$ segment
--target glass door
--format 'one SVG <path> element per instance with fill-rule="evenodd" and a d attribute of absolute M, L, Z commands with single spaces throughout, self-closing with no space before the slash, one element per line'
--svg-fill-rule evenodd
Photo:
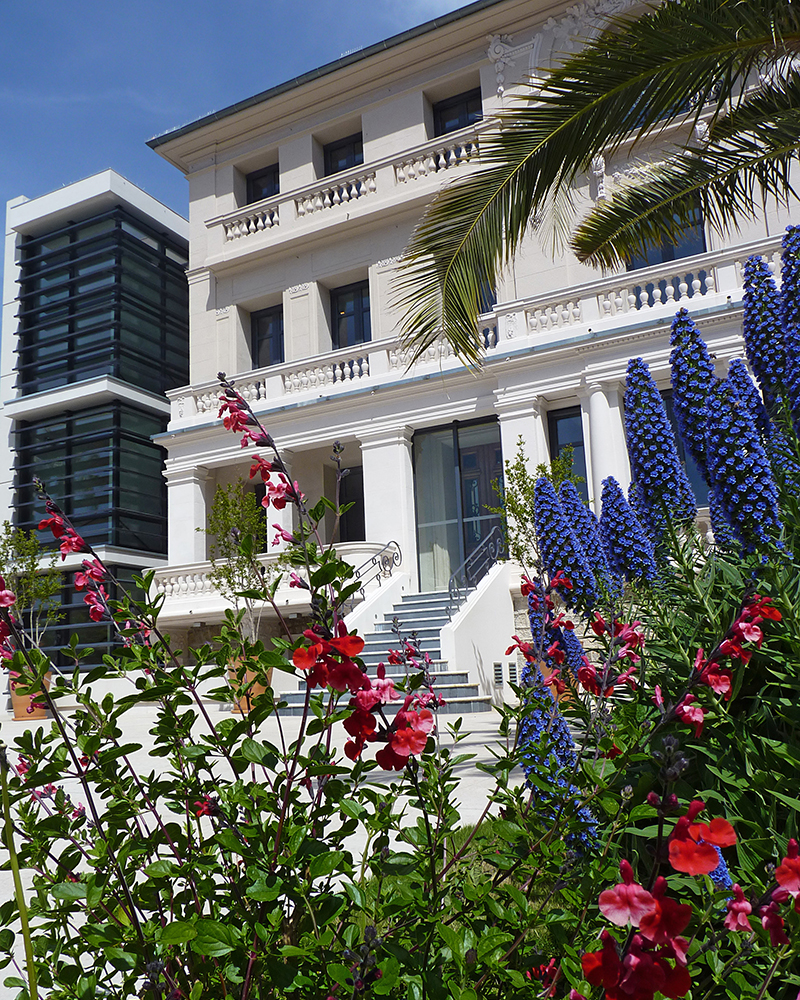
<path fill-rule="evenodd" d="M 500 518 L 486 510 L 486 506 L 497 506 L 498 499 L 491 484 L 494 479 L 502 480 L 502 456 L 498 421 L 493 420 L 472 424 L 455 424 L 445 428 L 415 433 L 414 440 L 415 481 L 420 587 L 422 592 L 442 591 L 448 588 L 451 575 L 479 545 Z"/>

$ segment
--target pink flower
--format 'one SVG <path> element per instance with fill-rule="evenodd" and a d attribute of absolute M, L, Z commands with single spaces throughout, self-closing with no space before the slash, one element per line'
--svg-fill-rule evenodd
<path fill-rule="evenodd" d="M 695 730 L 695 738 L 699 737 L 702 731 L 704 722 L 705 714 L 701 706 L 692 704 L 696 701 L 696 697 L 691 693 L 686 695 L 682 702 L 676 706 L 675 711 L 676 715 L 681 721 L 694 726 Z"/>
<path fill-rule="evenodd" d="M 63 562 L 70 553 L 78 553 L 87 551 L 88 547 L 82 537 L 75 533 L 72 528 L 66 527 L 61 534 L 60 550 Z"/>
<path fill-rule="evenodd" d="M 0 575 L 0 607 L 11 607 L 16 601 L 16 595 L 11 590 L 7 589 L 4 578 Z"/>
<path fill-rule="evenodd" d="M 263 482 L 267 482 L 271 473 L 275 470 L 272 463 L 263 459 L 258 454 L 253 456 L 254 463 L 251 467 L 249 478 L 252 479 L 257 475 L 261 476 Z"/>
<path fill-rule="evenodd" d="M 655 908 L 656 902 L 652 894 L 634 881 L 633 873 L 630 863 L 624 859 L 619 863 L 623 882 L 599 895 L 599 907 L 602 914 L 615 925 L 620 926 L 631 924 L 638 927 L 641 919 Z"/>
<path fill-rule="evenodd" d="M 752 907 L 745 897 L 741 887 L 737 884 L 733 885 L 734 898 L 729 900 L 727 904 L 727 915 L 724 922 L 726 928 L 731 931 L 751 932 L 751 926 L 747 916 L 752 912 Z"/>
<path fill-rule="evenodd" d="M 91 560 L 84 560 L 82 564 L 83 571 L 75 574 L 74 581 L 76 589 L 80 590 L 85 588 L 92 581 L 100 583 L 105 580 L 106 576 L 105 567 L 96 559 Z"/>
<path fill-rule="evenodd" d="M 283 541 L 294 544 L 297 542 L 296 536 L 282 527 L 278 524 L 273 524 L 272 527 L 277 530 L 277 534 L 274 536 L 273 543 L 273 547 L 279 544 Z"/>
<path fill-rule="evenodd" d="M 655 693 L 652 697 L 653 701 L 659 709 L 663 714 L 664 706 L 664 702 L 662 692 L 659 684 L 655 685 Z"/>
<path fill-rule="evenodd" d="M 289 587 L 291 588 L 310 589 L 309 585 L 294 571 L 289 573 L 290 579 Z"/>

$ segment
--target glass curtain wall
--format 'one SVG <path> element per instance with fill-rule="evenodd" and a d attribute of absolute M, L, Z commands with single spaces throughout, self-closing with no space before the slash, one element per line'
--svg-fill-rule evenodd
<path fill-rule="evenodd" d="M 502 455 L 498 422 L 494 419 L 472 424 L 456 424 L 443 428 L 415 433 L 414 439 L 415 487 L 420 581 L 420 591 L 427 592 L 447 590 L 451 576 L 501 519 L 487 510 L 487 506 L 498 506 L 498 498 L 492 486 L 492 481 L 502 482 Z"/>

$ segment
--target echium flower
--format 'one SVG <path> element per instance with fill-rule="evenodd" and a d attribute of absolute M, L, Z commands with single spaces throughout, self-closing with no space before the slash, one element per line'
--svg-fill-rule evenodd
<path fill-rule="evenodd" d="M 673 393 L 673 407 L 681 438 L 704 478 L 708 481 L 705 457 L 705 432 L 703 416 L 706 396 L 716 381 L 715 370 L 704 341 L 686 309 L 680 309 L 672 323 L 670 339 L 672 350 L 670 358 Z"/>
<path fill-rule="evenodd" d="M 562 511 L 552 483 L 545 477 L 539 477 L 534 488 L 534 521 L 540 553 L 544 565 L 551 577 L 560 572 L 572 583 L 572 589 L 558 588 L 565 602 L 588 612 L 599 602 L 597 583 L 581 547 Z"/>
<path fill-rule="evenodd" d="M 564 667 L 571 677 L 573 681 L 577 681 L 578 671 L 584 663 L 586 656 L 585 650 L 574 629 L 566 629 L 560 629 L 560 641 L 565 653 Z"/>
<path fill-rule="evenodd" d="M 568 521 L 594 575 L 597 579 L 609 573 L 599 534 L 599 525 L 595 514 L 582 500 L 573 482 L 564 479 L 559 488 L 558 498 L 563 512 Z"/>
<path fill-rule="evenodd" d="M 748 411 L 728 381 L 724 380 L 717 385 L 709 396 L 706 408 L 707 457 L 709 470 L 719 502 L 734 533 L 749 552 L 776 541 L 783 529 L 778 513 L 778 490 L 757 431 Z"/>
<path fill-rule="evenodd" d="M 712 530 L 716 546 L 722 548 L 732 548 L 736 542 L 736 538 L 728 521 L 724 507 L 721 501 L 716 487 L 712 487 L 709 491 L 709 512 Z"/>
<path fill-rule="evenodd" d="M 800 463 L 790 442 L 777 423 L 772 422 L 768 436 L 764 443 L 774 477 L 778 483 L 783 484 L 784 488 L 794 495 L 800 495 Z"/>
<path fill-rule="evenodd" d="M 544 819 L 551 820 L 564 815 L 565 800 L 577 803 L 580 799 L 580 791 L 564 777 L 573 773 L 577 765 L 573 739 L 566 720 L 559 709 L 551 691 L 545 684 L 536 656 L 527 657 L 521 676 L 522 685 L 529 693 L 529 706 L 522 716 L 519 729 L 519 748 L 522 767 L 528 777 L 535 776 L 538 781 L 532 786 L 537 799 L 537 810 Z M 597 840 L 596 821 L 585 805 L 576 811 L 582 830 L 566 834 L 572 847 L 582 853 L 595 848 Z M 545 602 L 540 594 L 529 596 L 530 623 L 535 643 L 544 630 L 545 641 L 549 642 L 553 637 Z"/>
<path fill-rule="evenodd" d="M 744 290 L 743 333 L 748 361 L 758 381 L 767 409 L 771 412 L 785 385 L 785 354 L 781 324 L 779 295 L 775 281 L 766 263 L 761 256 L 753 255 L 746 260 L 743 270 L 743 280 Z"/>
<path fill-rule="evenodd" d="M 782 256 L 781 315 L 787 364 L 785 373 L 786 390 L 795 428 L 800 431 L 800 226 L 788 226 L 784 235 Z"/>
<path fill-rule="evenodd" d="M 731 385 L 747 408 L 754 423 L 765 443 L 770 433 L 771 421 L 758 390 L 745 365 L 741 359 L 735 359 L 729 362 L 728 379 Z"/>
<path fill-rule="evenodd" d="M 603 481 L 601 501 L 600 531 L 607 561 L 612 573 L 629 581 L 635 579 L 653 583 L 657 580 L 657 571 L 652 544 L 627 501 L 621 488 L 614 477 L 609 477 Z"/>
<path fill-rule="evenodd" d="M 696 503 L 687 475 L 678 455 L 672 430 L 660 395 L 643 358 L 633 358 L 628 363 L 625 396 L 625 417 L 627 444 L 633 479 L 641 492 L 641 501 L 646 511 L 647 527 L 657 547 L 665 535 L 668 520 L 678 524 L 693 522 L 696 515 Z"/>

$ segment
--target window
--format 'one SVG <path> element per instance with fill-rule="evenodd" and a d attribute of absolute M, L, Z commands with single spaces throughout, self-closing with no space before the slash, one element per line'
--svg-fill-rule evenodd
<path fill-rule="evenodd" d="M 705 235 L 701 211 L 698 205 L 694 213 L 695 222 L 691 226 L 680 229 L 676 228 L 676 243 L 666 241 L 658 246 L 650 248 L 646 254 L 635 255 L 627 266 L 628 272 L 649 266 L 653 266 L 704 253 L 706 249 Z M 646 302 L 651 306 L 655 305 L 656 298 L 653 293 L 657 286 L 661 292 L 660 302 L 667 301 L 666 289 L 669 284 L 676 288 L 683 283 L 687 285 L 686 296 L 692 298 L 695 293 L 693 281 L 696 276 L 701 282 L 699 294 L 704 294 L 707 272 L 701 268 L 695 273 L 684 273 L 680 271 L 657 282 L 649 282 L 644 286 L 635 286 L 633 292 L 636 298 L 636 308 L 640 309 L 644 305 L 642 292 L 646 292 Z"/>
<path fill-rule="evenodd" d="M 331 335 L 334 348 L 343 348 L 369 342 L 371 338 L 370 307 L 369 284 L 368 280 L 330 290 L 331 308 Z"/>
<path fill-rule="evenodd" d="M 276 163 L 247 175 L 247 203 L 250 204 L 278 194 L 280 189 L 279 182 L 279 165 Z"/>
<path fill-rule="evenodd" d="M 365 526 L 364 492 L 363 479 L 363 467 L 358 466 L 349 468 L 347 475 L 340 481 L 340 506 L 354 505 L 342 515 L 339 524 L 339 541 L 344 542 L 364 541 L 366 537 Z"/>
<path fill-rule="evenodd" d="M 324 171 L 326 176 L 350 169 L 363 163 L 363 140 L 362 133 L 357 133 L 345 138 L 324 145 Z"/>
<path fill-rule="evenodd" d="M 441 136 L 459 130 L 482 120 L 482 103 L 480 87 L 433 104 L 434 136 Z"/>
<path fill-rule="evenodd" d="M 251 314 L 251 335 L 252 339 L 251 352 L 253 367 L 259 369 L 284 362 L 283 319 L 283 308 L 278 306 L 256 312 Z"/>
<path fill-rule="evenodd" d="M 630 271 L 704 253 L 706 249 L 705 235 L 701 211 L 699 207 L 694 210 L 694 221 L 692 225 L 676 231 L 676 243 L 666 241 L 658 246 L 650 248 L 645 255 L 636 254 L 626 268 Z"/>
<path fill-rule="evenodd" d="M 661 392 L 663 403 L 673 431 L 678 456 L 683 464 L 698 506 L 708 505 L 709 488 L 692 456 L 687 450 L 682 439 L 674 410 L 673 399 L 673 391 L 669 389 Z"/>
<path fill-rule="evenodd" d="M 108 374 L 159 393 L 188 381 L 188 287 L 184 268 L 188 260 L 185 247 L 155 228 L 132 218 L 119 208 L 89 220 L 67 226 L 56 233 L 25 239 L 22 249 L 17 369 L 19 386 L 23 394 L 41 392 L 80 380 Z"/>
<path fill-rule="evenodd" d="M 148 552 L 161 553 L 166 551 L 166 486 L 163 476 L 164 450 L 152 442 L 151 437 L 164 431 L 168 419 L 118 402 L 44 418 L 38 422 L 18 422 L 16 436 L 17 525 L 30 531 L 46 513 L 33 482 L 35 476 L 41 478 L 72 520 L 79 533 L 93 545 L 104 544 Z"/>
<path fill-rule="evenodd" d="M 565 447 L 573 447 L 573 458 L 572 473 L 585 481 L 576 486 L 584 502 L 588 502 L 588 490 L 586 480 L 585 450 L 583 436 L 581 408 L 578 406 L 549 411 L 547 415 L 549 443 L 551 461 L 559 458 Z"/>

